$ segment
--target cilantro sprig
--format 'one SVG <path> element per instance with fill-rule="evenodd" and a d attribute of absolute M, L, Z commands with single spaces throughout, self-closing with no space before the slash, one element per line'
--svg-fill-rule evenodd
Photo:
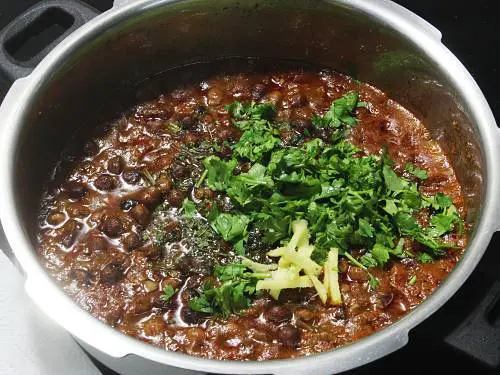
<path fill-rule="evenodd" d="M 177 291 L 169 284 L 167 284 L 163 289 L 163 293 L 161 297 L 163 301 L 167 302 L 174 296 Z"/>
<path fill-rule="evenodd" d="M 271 103 L 257 104 L 253 102 L 247 104 L 243 104 L 239 102 L 235 102 L 225 107 L 235 120 L 233 122 L 235 126 L 244 131 L 239 141 L 233 147 L 235 154 L 242 158 L 246 158 L 252 161 L 260 160 L 265 154 L 281 144 L 279 136 L 279 132 L 273 125 L 272 120 L 276 111 L 275 107 Z"/>
<path fill-rule="evenodd" d="M 237 263 L 230 263 L 232 264 L 216 266 L 215 275 L 218 280 L 218 285 L 211 281 L 205 282 L 199 292 L 198 296 L 190 300 L 188 305 L 191 310 L 204 313 L 221 315 L 226 317 L 239 312 L 245 309 L 250 305 L 251 299 L 256 293 L 255 287 L 258 280 L 269 276 L 270 274 L 250 272 L 244 265 Z"/>

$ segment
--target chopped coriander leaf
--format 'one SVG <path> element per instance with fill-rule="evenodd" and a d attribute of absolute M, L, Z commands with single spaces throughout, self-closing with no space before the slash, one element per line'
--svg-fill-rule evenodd
<path fill-rule="evenodd" d="M 247 173 L 242 173 L 234 178 L 240 181 L 245 184 L 247 188 L 251 189 L 260 188 L 273 188 L 274 184 L 273 180 L 270 176 L 266 176 L 266 167 L 256 162 L 250 169 Z"/>
<path fill-rule="evenodd" d="M 370 288 L 373 290 L 377 289 L 380 283 L 380 282 L 377 278 L 370 274 L 369 275 L 369 280 L 368 280 Z"/>
<path fill-rule="evenodd" d="M 197 211 L 195 203 L 187 198 L 185 198 L 181 209 L 183 212 L 183 216 L 189 218 L 193 217 L 196 213 Z"/>
<path fill-rule="evenodd" d="M 270 121 L 274 118 L 275 110 L 274 105 L 268 103 L 258 104 L 252 102 L 248 104 L 243 104 L 239 102 L 234 102 L 226 107 L 226 108 L 235 120 L 233 125 L 244 131 L 238 142 L 233 147 L 235 154 L 242 158 L 246 158 L 252 161 L 260 160 L 263 156 L 282 143 L 279 137 L 279 131 Z"/>
<path fill-rule="evenodd" d="M 265 154 L 273 149 L 281 143 L 280 139 L 277 135 L 275 131 L 270 131 L 256 127 L 254 127 L 245 131 L 238 142 L 233 147 L 234 152 L 241 158 L 246 158 L 252 161 L 260 160 Z"/>
<path fill-rule="evenodd" d="M 434 258 L 430 255 L 426 253 L 422 252 L 417 256 L 417 260 L 421 263 L 425 264 L 426 263 L 432 263 L 434 260 Z"/>
<path fill-rule="evenodd" d="M 424 180 L 428 178 L 428 175 L 426 171 L 417 167 L 411 163 L 407 163 L 405 166 L 405 170 L 409 173 L 418 178 Z"/>
<path fill-rule="evenodd" d="M 214 313 L 214 308 L 213 308 L 211 303 L 204 294 L 200 295 L 200 296 L 193 299 L 188 302 L 188 307 L 192 310 L 198 312 L 206 313 L 210 314 Z"/>
<path fill-rule="evenodd" d="M 247 234 L 247 227 L 249 222 L 249 218 L 244 215 L 235 215 L 226 213 L 222 213 L 217 216 L 215 220 L 211 223 L 213 227 L 224 239 L 224 240 L 229 241 L 243 237 Z"/>
<path fill-rule="evenodd" d="M 435 209 L 444 209 L 449 207 L 452 206 L 453 203 L 450 197 L 440 192 L 439 192 L 434 196 L 435 204 Z"/>
<path fill-rule="evenodd" d="M 313 117 L 313 126 L 317 128 L 338 128 L 342 125 L 353 126 L 357 125 L 358 121 L 352 112 L 358 107 L 359 101 L 359 93 L 355 92 L 351 92 L 343 95 L 341 98 L 334 100 L 329 110 L 322 117 L 318 116 Z M 366 106 L 363 102 L 360 106 Z"/>
<path fill-rule="evenodd" d="M 257 223 L 257 226 L 261 229 L 264 234 L 262 239 L 264 243 L 268 244 L 272 244 L 277 242 L 277 241 L 286 237 L 289 235 L 290 229 L 289 231 L 291 221 L 290 216 L 286 216 L 282 217 L 269 217 Z"/>
<path fill-rule="evenodd" d="M 433 234 L 437 237 L 449 232 L 453 229 L 453 225 L 456 220 L 455 216 L 451 215 L 448 215 L 444 213 L 440 213 L 435 215 L 431 219 L 431 223 Z"/>
<path fill-rule="evenodd" d="M 238 119 L 262 119 L 273 120 L 276 110 L 275 106 L 270 103 L 265 103 L 259 104 L 252 102 L 246 104 L 236 101 L 226 106 L 227 110 L 232 117 Z"/>
<path fill-rule="evenodd" d="M 246 237 L 238 240 L 233 246 L 233 248 L 236 254 L 242 256 L 246 254 L 245 247 Z"/>
<path fill-rule="evenodd" d="M 163 292 L 163 293 L 161 297 L 163 301 L 168 302 L 171 298 L 176 292 L 176 290 L 169 284 L 168 284 L 164 287 Z"/>
<path fill-rule="evenodd" d="M 176 134 L 180 133 L 183 129 L 182 128 L 179 124 L 175 122 L 172 122 L 168 124 L 167 128 L 171 133 Z"/>
<path fill-rule="evenodd" d="M 230 182 L 233 175 L 233 171 L 237 164 L 237 161 L 233 159 L 227 162 L 222 160 L 216 156 L 210 156 L 205 158 L 203 162 L 207 172 L 207 185 L 212 189 L 218 191 L 224 190 L 230 186 Z"/>
<path fill-rule="evenodd" d="M 391 249 L 379 244 L 375 244 L 372 249 L 371 253 L 373 257 L 377 262 L 378 265 L 383 265 L 388 261 L 390 257 Z"/>
<path fill-rule="evenodd" d="M 382 170 L 384 179 L 386 186 L 390 191 L 395 192 L 400 192 L 406 190 L 408 187 L 408 182 L 402 178 L 398 176 L 390 166 L 385 163 Z"/>
<path fill-rule="evenodd" d="M 232 314 L 236 314 L 249 307 L 250 303 L 250 297 L 256 294 L 255 286 L 258 280 L 270 275 L 266 273 L 262 274 L 252 272 L 245 266 L 239 263 L 232 263 L 232 264 L 217 266 L 215 272 L 219 284 L 215 285 L 211 282 L 206 282 L 200 292 L 199 290 L 199 296 L 189 301 L 188 305 L 190 309 L 194 311 L 218 315 L 226 317 Z"/>

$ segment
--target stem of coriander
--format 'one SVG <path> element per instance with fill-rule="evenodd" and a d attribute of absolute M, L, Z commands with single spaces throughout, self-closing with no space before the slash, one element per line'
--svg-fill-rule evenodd
<path fill-rule="evenodd" d="M 201 176 L 200 177 L 200 178 L 195 185 L 196 188 L 199 188 L 206 177 L 208 173 L 208 171 L 209 170 L 205 169 Z"/>
<path fill-rule="evenodd" d="M 359 267 L 365 271 L 368 275 L 370 278 L 370 287 L 376 290 L 376 286 L 379 284 L 379 280 L 369 272 L 367 267 L 362 264 L 358 261 L 350 254 L 346 251 L 343 255 L 353 264 Z M 371 285 L 376 285 L 374 286 Z"/>
<path fill-rule="evenodd" d="M 366 267 L 358 261 L 350 254 L 346 251 L 343 255 L 353 264 L 357 266 L 366 271 L 367 271 L 367 267 Z"/>

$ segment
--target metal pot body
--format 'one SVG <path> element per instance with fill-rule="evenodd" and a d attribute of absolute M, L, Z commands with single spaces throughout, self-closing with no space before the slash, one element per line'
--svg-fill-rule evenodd
<path fill-rule="evenodd" d="M 500 135 L 487 102 L 471 76 L 456 58 L 440 43 L 440 32 L 412 13 L 387 0 L 285 0 L 248 1 L 220 0 L 210 1 L 188 0 L 180 1 L 158 0 L 133 1 L 121 0 L 109 11 L 93 19 L 61 42 L 37 67 L 30 75 L 15 82 L 0 109 L 1 129 L 0 147 L 3 153 L 0 163 L 0 179 L 3 189 L 0 199 L 2 224 L 10 244 L 26 275 L 26 289 L 39 307 L 71 333 L 103 363 L 125 374 L 158 374 L 194 371 L 233 374 L 328 374 L 348 370 L 381 357 L 405 345 L 409 331 L 435 311 L 450 298 L 472 272 L 487 246 L 494 231 L 499 229 L 500 200 L 495 196 L 500 190 Z M 451 160 L 464 190 L 469 212 L 467 220 L 473 227 L 468 249 L 459 264 L 432 296 L 398 322 L 362 340 L 329 352 L 303 358 L 256 363 L 208 360 L 156 348 L 124 335 L 90 316 L 65 295 L 43 270 L 34 251 L 36 244 L 36 218 L 44 182 L 56 163 L 65 144 L 77 128 L 88 127 L 106 119 L 115 111 L 134 103 L 137 83 L 168 69 L 193 62 L 208 61 L 235 56 L 306 61 L 350 74 L 383 90 L 424 120 Z"/>

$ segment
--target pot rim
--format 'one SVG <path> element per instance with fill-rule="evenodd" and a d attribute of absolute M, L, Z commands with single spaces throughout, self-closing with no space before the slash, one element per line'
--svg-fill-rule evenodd
<path fill-rule="evenodd" d="M 457 291 L 477 265 L 485 250 L 494 231 L 500 229 L 499 217 L 500 201 L 494 196 L 500 189 L 500 172 L 495 168 L 496 162 L 500 161 L 500 134 L 489 106 L 477 84 L 461 63 L 439 40 L 436 35 L 410 17 L 407 10 L 387 0 L 324 0 L 330 3 L 351 8 L 375 18 L 412 41 L 437 65 L 446 73 L 447 77 L 470 107 L 471 120 L 475 122 L 485 162 L 485 195 L 476 230 L 461 260 L 439 288 L 435 290 L 429 298 L 395 323 L 363 339 L 330 351 L 309 356 L 290 359 L 262 361 L 225 361 L 201 358 L 178 352 L 173 352 L 147 344 L 123 334 L 92 316 L 77 305 L 50 277 L 41 266 L 30 242 L 14 203 L 15 148 L 31 99 L 66 59 L 94 37 L 131 16 L 159 7 L 182 2 L 182 0 L 145 0 L 120 7 L 116 7 L 98 16 L 66 38 L 43 60 L 29 76 L 16 81 L 0 108 L 0 118 L 4 119 L 1 131 L 0 147 L 7 156 L 0 160 L 0 180 L 5 190 L 0 197 L 0 217 L 8 240 L 16 257 L 27 275 L 26 290 L 41 309 L 73 335 L 99 350 L 114 357 L 121 357 L 132 354 L 167 365 L 194 370 L 217 373 L 304 373 L 318 370 L 322 373 L 346 370 L 364 364 L 388 354 L 406 344 L 410 330 L 438 309 Z"/>

